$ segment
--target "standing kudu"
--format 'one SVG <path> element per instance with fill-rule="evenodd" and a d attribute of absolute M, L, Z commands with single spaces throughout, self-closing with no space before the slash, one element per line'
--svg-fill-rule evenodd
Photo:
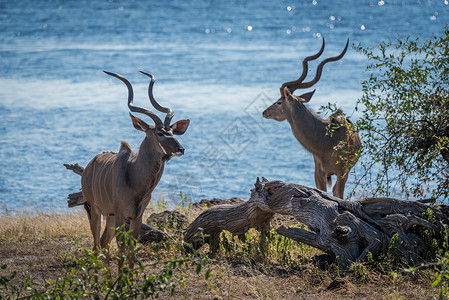
<path fill-rule="evenodd" d="M 180 156 L 184 154 L 184 149 L 173 135 L 182 135 L 188 128 L 189 120 L 181 120 L 170 126 L 171 119 L 174 115 L 172 110 L 158 104 L 154 98 L 152 92 L 155 79 L 153 75 L 141 72 L 151 78 L 148 90 L 148 94 L 152 105 L 158 110 L 167 114 L 163 123 L 155 113 L 145 108 L 133 106 L 133 89 L 128 80 L 120 75 L 104 71 L 105 73 L 119 79 L 125 83 L 128 89 L 128 106 L 131 112 L 141 113 L 147 115 L 154 121 L 155 125 L 149 125 L 142 120 L 130 114 L 134 127 L 138 130 L 145 132 L 145 137 L 140 146 L 138 153 L 132 151 L 128 143 L 122 140 L 118 153 L 106 152 L 97 155 L 91 160 L 82 173 L 82 193 L 86 202 L 84 206 L 87 212 L 94 241 L 94 251 L 98 252 L 99 249 L 108 249 L 111 241 L 116 234 L 115 228 L 122 227 L 129 218 L 133 237 L 137 239 L 142 223 L 142 215 L 151 198 L 151 194 L 161 178 L 165 163 L 174 156 Z M 117 234 L 117 244 L 121 254 L 125 254 L 125 243 Z M 102 214 L 106 217 L 106 224 L 105 229 L 100 238 Z M 128 263 L 131 269 L 134 263 L 134 256 L 132 253 Z M 106 251 L 106 263 L 109 264 L 109 251 Z M 122 264 L 122 259 L 120 259 L 119 268 Z"/>
<path fill-rule="evenodd" d="M 322 46 L 319 52 L 312 56 L 306 57 L 302 63 L 303 68 L 303 72 L 298 80 L 287 82 L 280 87 L 281 97 L 262 113 L 265 118 L 281 121 L 287 120 L 291 126 L 292 132 L 301 145 L 313 155 L 315 166 L 315 172 L 314 177 L 317 188 L 327 192 L 326 181 L 331 185 L 331 175 L 336 175 L 337 179 L 333 191 L 333 195 L 343 199 L 345 184 L 348 178 L 348 174 L 351 167 L 358 161 L 358 151 L 361 144 L 359 136 L 357 132 L 351 129 L 351 125 L 349 121 L 342 116 L 335 116 L 325 120 L 320 118 L 312 112 L 308 110 L 304 104 L 308 102 L 314 94 L 315 90 L 304 94 L 300 96 L 293 95 L 294 90 L 309 88 L 319 81 L 324 65 L 329 62 L 340 60 L 344 55 L 348 47 L 349 39 L 340 55 L 323 60 L 318 66 L 315 78 L 311 81 L 307 82 L 303 82 L 307 75 L 308 69 L 308 62 L 317 59 L 322 53 L 325 46 L 324 37 Z"/>

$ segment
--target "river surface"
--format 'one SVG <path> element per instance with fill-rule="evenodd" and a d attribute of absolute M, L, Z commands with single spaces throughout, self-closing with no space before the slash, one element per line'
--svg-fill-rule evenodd
<path fill-rule="evenodd" d="M 104 74 L 102 70 L 120 73 L 133 83 L 136 105 L 150 107 L 147 96 L 148 78 L 137 72 L 142 70 L 156 75 L 154 95 L 162 105 L 170 106 L 176 113 L 174 120 L 189 118 L 192 123 L 186 134 L 178 138 L 186 150 L 184 156 L 174 158 L 167 163 L 162 179 L 153 194 L 153 199 L 162 199 L 172 205 L 178 202 L 180 190 L 195 202 L 205 198 L 248 197 L 257 176 L 314 186 L 312 157 L 293 137 L 288 123 L 262 119 L 260 112 L 279 97 L 279 85 L 299 77 L 301 59 L 318 51 L 323 35 L 327 41 L 323 57 L 338 55 L 349 38 L 351 44 L 372 47 L 399 34 L 427 39 L 442 33 L 449 20 L 449 4 L 447 0 L 429 1 L 339 1 L 180 1 L 90 1 L 85 0 L 69 1 L 0 1 L 0 144 L 0 214 L 25 211 L 56 212 L 66 211 L 66 195 L 80 190 L 80 177 L 64 168 L 62 163 L 78 163 L 84 166 L 98 153 L 108 150 L 117 151 L 121 140 L 127 140 L 133 149 L 137 150 L 144 136 L 142 132 L 135 130 L 128 115 L 126 86 L 119 81 Z M 341 61 L 327 64 L 309 107 L 315 110 L 329 102 L 335 103 L 350 114 L 361 93 L 360 81 L 366 76 L 364 71 L 368 61 L 351 47 Z M 310 63 L 310 73 L 314 74 L 317 63 Z M 354 180 L 350 177 L 346 189 L 351 190 Z"/>

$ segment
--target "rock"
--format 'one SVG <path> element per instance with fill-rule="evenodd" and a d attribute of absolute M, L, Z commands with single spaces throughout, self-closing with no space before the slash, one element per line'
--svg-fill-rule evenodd
<path fill-rule="evenodd" d="M 186 228 L 189 222 L 186 216 L 176 211 L 170 211 L 166 210 L 166 211 L 159 213 L 154 213 L 149 216 L 146 223 L 154 226 L 160 229 L 175 229 L 180 230 Z"/>
<path fill-rule="evenodd" d="M 344 279 L 340 278 L 336 278 L 330 283 L 326 289 L 331 291 L 335 290 L 348 289 L 348 284 Z"/>
<path fill-rule="evenodd" d="M 160 242 L 168 239 L 169 235 L 162 231 L 158 229 L 144 223 L 142 223 L 140 233 L 138 238 L 138 242 L 143 243 Z M 129 230 L 130 222 L 129 218 L 125 224 L 125 230 Z"/>

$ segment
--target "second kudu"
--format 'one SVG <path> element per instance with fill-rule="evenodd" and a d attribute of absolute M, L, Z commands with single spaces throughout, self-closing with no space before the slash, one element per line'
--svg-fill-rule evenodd
<path fill-rule="evenodd" d="M 151 104 L 158 110 L 166 114 L 164 122 L 151 110 L 133 105 L 133 90 L 129 81 L 120 75 L 104 71 L 105 73 L 121 80 L 128 87 L 128 106 L 131 112 L 141 113 L 147 115 L 154 121 L 154 125 L 149 125 L 142 120 L 130 114 L 135 129 L 145 132 L 145 137 L 140 146 L 138 153 L 132 151 L 128 143 L 122 140 L 118 153 L 106 152 L 99 154 L 92 159 L 81 174 L 82 194 L 86 202 L 84 206 L 87 212 L 94 241 L 94 251 L 101 249 L 108 248 L 111 241 L 116 234 L 116 228 L 124 226 L 125 222 L 129 219 L 133 237 L 137 239 L 142 223 L 142 215 L 151 198 L 151 194 L 158 183 L 163 173 L 165 162 L 175 156 L 180 156 L 184 154 L 184 149 L 174 136 L 184 134 L 188 127 L 190 120 L 182 120 L 170 125 L 171 120 L 174 115 L 172 109 L 159 105 L 154 98 L 152 91 L 155 80 L 153 75 L 141 72 L 151 78 L 148 91 Z M 125 253 L 125 244 L 117 234 L 117 243 L 121 254 Z M 102 214 L 106 219 L 105 229 L 100 238 L 101 228 L 101 218 Z M 131 269 L 134 263 L 134 256 L 132 253 L 128 263 Z M 106 250 L 106 263 L 109 264 L 109 254 Z M 123 265 L 120 259 L 119 268 Z"/>
<path fill-rule="evenodd" d="M 315 172 L 314 176 L 316 187 L 321 190 L 327 191 L 327 183 L 332 185 L 331 175 L 337 175 L 336 182 L 332 190 L 334 196 L 343 198 L 345 185 L 348 178 L 348 174 L 351 167 L 358 161 L 358 152 L 361 144 L 359 136 L 357 132 L 351 129 L 351 123 L 347 119 L 340 115 L 333 116 L 327 119 L 322 119 L 312 112 L 308 110 L 304 104 L 309 102 L 315 91 L 309 92 L 299 96 L 293 95 L 294 90 L 309 88 L 319 81 L 324 65 L 329 62 L 340 60 L 345 54 L 349 43 L 349 39 L 340 55 L 328 58 L 324 60 L 318 65 L 315 78 L 308 82 L 303 82 L 307 75 L 308 71 L 308 62 L 317 59 L 322 53 L 325 46 L 325 42 L 323 37 L 322 47 L 317 54 L 305 58 L 302 63 L 303 71 L 301 75 L 297 80 L 283 83 L 280 89 L 281 97 L 263 112 L 263 117 L 280 121 L 287 120 L 291 126 L 292 132 L 301 145 L 313 155 L 315 166 Z"/>

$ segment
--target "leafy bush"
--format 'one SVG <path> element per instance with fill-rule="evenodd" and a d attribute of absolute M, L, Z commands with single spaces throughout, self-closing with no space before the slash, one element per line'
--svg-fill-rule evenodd
<path fill-rule="evenodd" d="M 370 184 L 361 184 L 356 188 L 364 188 L 372 195 L 389 196 L 394 191 L 402 192 L 407 197 L 421 197 L 430 196 L 446 200 L 449 194 L 449 30 L 447 26 L 442 35 L 426 40 L 398 37 L 396 42 L 383 42 L 376 48 L 365 48 L 359 45 L 356 50 L 366 56 L 371 63 L 367 68 L 370 77 L 362 82 L 363 96 L 357 103 L 356 110 L 361 111 L 362 115 L 355 125 L 362 139 L 362 157 L 360 163 L 364 171 L 358 181 L 367 180 Z"/>

